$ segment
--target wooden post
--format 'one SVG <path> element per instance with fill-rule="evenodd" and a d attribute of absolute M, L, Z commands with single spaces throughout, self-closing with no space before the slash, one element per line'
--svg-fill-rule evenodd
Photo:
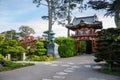
<path fill-rule="evenodd" d="M 80 41 L 78 39 L 76 42 L 76 50 L 78 56 L 80 53 Z"/>
<path fill-rule="evenodd" d="M 96 43 L 95 40 L 92 40 L 92 52 L 95 52 Z"/>

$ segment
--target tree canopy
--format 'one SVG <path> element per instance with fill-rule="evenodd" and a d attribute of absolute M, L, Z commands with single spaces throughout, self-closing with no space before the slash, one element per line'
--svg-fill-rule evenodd
<path fill-rule="evenodd" d="M 120 23 L 119 25 L 120 21 L 120 0 L 108 0 L 110 1 L 104 0 L 91 0 L 88 2 L 89 6 L 90 7 L 91 7 L 96 10 L 98 10 L 103 9 L 107 11 L 105 15 L 106 16 L 114 16 L 116 26 L 119 28 L 120 28 Z"/>
<path fill-rule="evenodd" d="M 18 35 L 17 37 L 18 33 L 17 34 L 16 30 L 12 30 L 14 29 L 6 31 L 5 31 L 0 34 L 6 35 L 5 36 L 5 40 L 14 40 L 12 39 L 17 40 L 18 39 Z"/>
<path fill-rule="evenodd" d="M 20 34 L 18 34 L 22 37 L 27 36 L 25 35 L 35 34 L 35 32 L 31 27 L 27 26 L 22 26 L 19 28 Z"/>
<path fill-rule="evenodd" d="M 58 0 L 60 1 L 56 0 L 45 0 L 46 1 L 46 4 L 41 2 L 44 1 L 44 0 L 33 0 L 33 3 L 37 4 L 37 7 L 39 7 L 39 5 L 44 5 L 48 7 L 48 15 L 47 16 L 43 16 L 42 18 L 50 20 L 49 21 L 49 27 L 48 32 L 49 30 L 48 37 L 49 39 L 50 33 L 52 30 L 52 25 L 53 25 L 55 21 L 57 21 L 61 24 L 65 24 L 66 23 L 62 22 L 58 20 L 61 19 L 65 18 L 63 19 L 68 21 L 69 24 L 71 20 L 71 18 L 70 13 L 71 15 L 71 10 L 75 8 L 73 7 L 76 7 L 78 3 L 79 4 L 84 0 Z M 68 37 L 69 35 L 69 29 L 68 31 Z"/>

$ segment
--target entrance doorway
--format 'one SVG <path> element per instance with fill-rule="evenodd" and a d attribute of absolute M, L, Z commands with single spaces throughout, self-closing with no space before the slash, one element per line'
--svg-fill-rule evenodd
<path fill-rule="evenodd" d="M 76 50 L 78 55 L 79 54 L 91 54 L 92 52 L 92 41 L 90 40 L 86 41 L 77 41 Z"/>

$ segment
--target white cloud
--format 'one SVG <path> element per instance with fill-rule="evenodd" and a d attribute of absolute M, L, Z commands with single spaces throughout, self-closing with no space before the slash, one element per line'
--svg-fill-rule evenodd
<path fill-rule="evenodd" d="M 34 29 L 36 33 L 35 36 L 42 36 L 43 32 L 48 30 L 48 21 L 44 20 L 46 21 L 42 20 L 39 21 L 40 20 L 38 20 L 37 21 L 33 21 L 23 24 L 24 25 L 30 26 L 30 27 Z"/>
<path fill-rule="evenodd" d="M 56 34 L 55 33 L 55 37 L 67 37 L 67 28 L 61 25 L 58 25 L 57 22 L 53 25 L 53 30 Z"/>
<path fill-rule="evenodd" d="M 98 16 L 98 17 L 101 22 L 102 20 L 103 26 L 104 29 L 111 28 L 111 27 L 114 28 L 116 27 L 114 20 L 114 17 L 111 17 L 107 16 L 109 17 Z"/>
<path fill-rule="evenodd" d="M 48 21 L 46 20 L 41 20 L 39 21 L 40 20 L 36 21 L 25 23 L 22 25 L 27 25 L 34 29 L 36 33 L 35 36 L 42 36 L 43 32 L 48 30 Z M 57 21 L 53 26 L 52 29 L 55 34 L 55 37 L 66 37 L 67 35 L 67 29 L 64 27 L 60 25 L 57 25 Z"/>
<path fill-rule="evenodd" d="M 48 21 L 46 20 L 34 20 L 26 22 L 21 22 L 23 23 L 19 22 L 12 22 L 8 20 L 10 19 L 2 18 L 4 19 L 0 20 L 0 32 L 2 32 L 13 29 L 17 31 L 19 31 L 19 27 L 23 25 L 28 26 L 29 26 L 34 29 L 36 33 L 35 36 L 42 36 L 43 32 L 48 30 Z M 55 23 L 52 28 L 53 32 L 55 32 L 55 37 L 66 37 L 67 35 L 67 29 L 64 27 L 60 25 L 57 25 L 57 23 Z"/>

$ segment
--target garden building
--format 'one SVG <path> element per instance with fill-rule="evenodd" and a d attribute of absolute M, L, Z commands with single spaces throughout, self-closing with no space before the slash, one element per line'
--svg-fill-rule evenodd
<path fill-rule="evenodd" d="M 94 52 L 95 50 L 94 49 L 96 46 L 95 37 L 96 39 L 97 33 L 96 31 L 100 29 L 102 29 L 102 22 L 97 20 L 99 19 L 98 18 L 95 14 L 94 16 L 80 17 L 76 17 L 74 18 L 72 23 L 66 25 L 66 29 L 67 28 L 70 30 L 74 31 L 74 34 L 70 34 L 72 35 L 70 36 L 76 40 L 76 50 L 77 52 L 81 52 L 83 46 L 81 46 L 81 42 L 84 41 L 86 45 L 85 48 L 86 48 L 85 52 L 88 53 Z"/>

